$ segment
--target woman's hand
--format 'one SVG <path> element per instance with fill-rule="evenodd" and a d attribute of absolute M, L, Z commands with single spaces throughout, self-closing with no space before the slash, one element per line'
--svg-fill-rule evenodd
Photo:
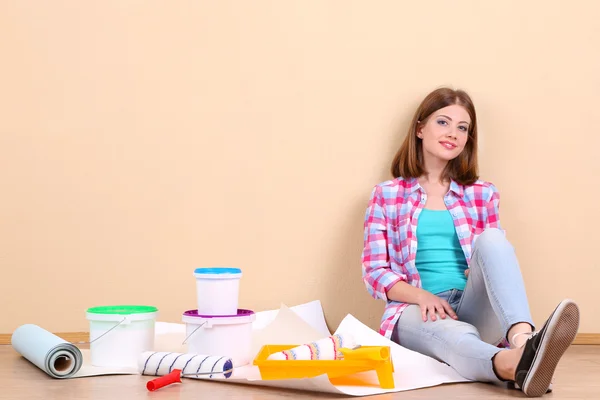
<path fill-rule="evenodd" d="M 422 290 L 418 297 L 417 302 L 421 309 L 423 320 L 426 323 L 428 313 L 431 321 L 437 321 L 436 311 L 442 319 L 445 319 L 447 314 L 452 318 L 456 320 L 458 319 L 454 311 L 447 301 L 440 298 L 429 292 Z"/>

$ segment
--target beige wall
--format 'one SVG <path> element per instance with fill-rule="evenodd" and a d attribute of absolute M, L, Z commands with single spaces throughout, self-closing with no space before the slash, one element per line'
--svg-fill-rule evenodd
<path fill-rule="evenodd" d="M 86 331 L 85 308 L 96 305 L 139 303 L 159 306 L 162 320 L 180 322 L 180 313 L 195 306 L 194 267 L 224 265 L 243 268 L 240 306 L 260 310 L 320 299 L 332 328 L 349 312 L 376 329 L 383 304 L 371 299 L 360 281 L 363 212 L 372 186 L 388 177 L 388 165 L 417 102 L 431 89 L 446 84 L 470 90 L 480 115 L 482 174 L 502 190 L 501 217 L 521 260 L 534 317 L 540 324 L 561 298 L 569 296 L 580 302 L 583 314 L 581 332 L 600 332 L 600 317 L 591 309 L 597 304 L 599 197 L 600 100 L 599 3 L 592 1 L 417 2 L 277 1 L 180 1 L 0 1 L 0 9 L 0 265 L 0 332 L 9 333 L 22 323 L 32 322 L 54 331 Z"/>

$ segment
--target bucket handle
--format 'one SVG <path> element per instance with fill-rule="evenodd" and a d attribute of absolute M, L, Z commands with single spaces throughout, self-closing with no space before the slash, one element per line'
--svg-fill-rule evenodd
<path fill-rule="evenodd" d="M 96 338 L 92 341 L 85 344 L 91 344 L 98 340 L 123 323 L 128 320 L 127 317 L 124 317 L 123 319 L 107 331 L 103 333 L 103 334 Z"/>
<path fill-rule="evenodd" d="M 182 344 L 186 344 L 186 341 L 199 329 L 208 322 L 206 321 L 205 321 L 201 323 L 191 334 L 186 337 L 182 343 Z"/>

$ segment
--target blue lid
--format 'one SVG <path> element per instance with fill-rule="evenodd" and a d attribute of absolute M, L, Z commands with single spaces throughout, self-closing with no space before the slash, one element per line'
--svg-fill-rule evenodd
<path fill-rule="evenodd" d="M 241 269 L 236 268 L 216 267 L 211 267 L 207 268 L 199 268 L 195 269 L 194 273 L 199 274 L 239 274 L 242 272 Z"/>

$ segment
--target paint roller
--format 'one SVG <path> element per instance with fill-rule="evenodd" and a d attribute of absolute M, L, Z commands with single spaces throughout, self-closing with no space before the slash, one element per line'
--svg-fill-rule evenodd
<path fill-rule="evenodd" d="M 312 342 L 308 343 L 286 350 L 274 353 L 268 356 L 268 360 L 338 360 L 343 358 L 343 353 L 339 350 L 343 348 L 350 349 L 355 349 L 359 347 L 354 337 L 350 334 L 334 334 L 334 335 Z"/>
<path fill-rule="evenodd" d="M 138 368 L 141 375 L 159 376 L 160 377 L 147 382 L 146 386 L 149 391 L 154 391 L 165 386 L 175 383 L 181 383 L 181 377 L 195 378 L 206 377 L 213 379 L 223 377 L 228 378 L 232 375 L 233 369 L 233 364 L 231 358 L 224 356 L 204 355 L 189 353 L 159 352 L 143 352 L 138 359 Z"/>

